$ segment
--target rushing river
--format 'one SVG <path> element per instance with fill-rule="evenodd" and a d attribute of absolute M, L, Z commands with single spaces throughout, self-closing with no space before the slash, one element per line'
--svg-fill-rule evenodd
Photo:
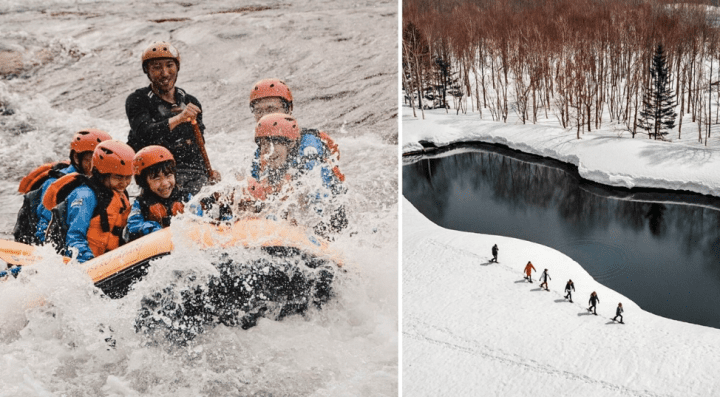
<path fill-rule="evenodd" d="M 456 230 L 513 237 L 542 244 L 562 252 L 576 261 L 599 282 L 623 294 L 648 311 L 671 319 L 720 328 L 720 311 L 716 308 L 720 298 L 720 199 L 701 195 L 643 190 L 616 189 L 583 180 L 574 168 L 565 164 L 485 144 L 473 144 L 434 155 L 406 160 L 403 169 L 403 194 L 421 213 L 440 226 Z"/>

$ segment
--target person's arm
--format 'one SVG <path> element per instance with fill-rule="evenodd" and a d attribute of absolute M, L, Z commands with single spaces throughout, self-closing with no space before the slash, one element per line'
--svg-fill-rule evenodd
<path fill-rule="evenodd" d="M 73 191 L 67 198 L 67 218 L 68 230 L 66 238 L 66 247 L 74 249 L 78 251 L 77 261 L 82 263 L 95 257 L 88 244 L 87 235 L 93 213 L 97 204 L 97 200 L 93 192 L 87 186 L 81 186 Z"/>
<path fill-rule="evenodd" d="M 163 227 L 157 222 L 145 219 L 141 211 L 140 201 L 136 199 L 132 205 L 130 214 L 128 218 L 126 229 L 127 229 L 129 241 L 131 241 L 161 229 Z"/>
<path fill-rule="evenodd" d="M 194 119 L 197 121 L 204 139 L 204 131 L 205 127 L 202 123 L 201 110 L 199 102 L 196 104 L 190 101 L 185 107 L 182 112 L 168 119 L 168 126 L 170 130 L 174 130 L 178 126 L 183 123 L 187 123 Z"/>

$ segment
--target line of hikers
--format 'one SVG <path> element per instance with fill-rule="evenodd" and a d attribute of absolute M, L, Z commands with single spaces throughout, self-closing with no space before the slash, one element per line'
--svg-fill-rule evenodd
<path fill-rule="evenodd" d="M 175 85 L 181 62 L 179 51 L 168 42 L 155 42 L 146 48 L 141 57 L 142 67 L 151 84 L 135 91 L 126 99 L 126 113 L 131 127 L 127 144 L 113 139 L 107 132 L 96 129 L 85 129 L 75 133 L 70 143 L 69 161 L 46 164 L 34 170 L 20 182 L 19 191 L 25 196 L 13 234 L 16 241 L 31 244 L 53 243 L 61 253 L 83 262 L 116 248 L 122 244 L 169 226 L 171 217 L 186 211 L 186 205 L 205 185 L 221 180 L 220 173 L 210 168 L 204 146 L 202 108 L 198 100 Z M 198 216 L 217 208 L 220 220 L 230 220 L 235 212 L 259 213 L 272 199 L 285 200 L 293 194 L 299 203 L 317 213 L 326 212 L 327 220 L 314 224 L 314 231 L 323 238 L 348 226 L 344 206 L 327 209 L 321 203 L 345 192 L 344 177 L 338 168 L 339 148 L 325 132 L 300 127 L 292 115 L 293 99 L 290 90 L 282 80 L 262 79 L 251 88 L 249 103 L 256 122 L 255 133 L 256 150 L 247 184 L 225 196 L 217 193 L 201 199 L 199 205 L 192 205 L 187 209 Z M 293 190 L 301 176 L 308 175 L 314 170 L 319 176 L 321 188 L 303 196 Z M 131 205 L 127 188 L 134 179 L 141 192 Z M 287 211 L 279 216 L 295 221 Z"/>
<path fill-rule="evenodd" d="M 597 316 L 597 310 L 596 312 L 597 304 L 600 302 L 596 292 L 594 291 L 590 294 L 589 305 L 587 310 Z M 540 283 L 540 288 L 549 291 L 548 280 L 551 280 L 548 269 L 544 269 L 540 277 L 541 285 Z M 574 283 L 570 278 L 565 287 L 565 294 L 564 298 L 569 300 L 572 304 L 572 294 L 575 290 Z M 529 260 L 523 271 L 524 275 L 524 279 L 528 280 L 531 284 L 533 282 L 531 277 L 532 271 L 537 271 Z M 616 309 L 616 315 L 611 320 L 616 321 L 618 317 L 620 318 L 619 322 L 623 324 L 623 318 L 622 314 L 624 310 L 621 302 Z"/>

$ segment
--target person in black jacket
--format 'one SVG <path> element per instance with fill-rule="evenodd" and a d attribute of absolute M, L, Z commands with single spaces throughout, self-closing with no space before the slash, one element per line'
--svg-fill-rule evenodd
<path fill-rule="evenodd" d="M 492 248 L 492 251 L 493 259 L 490 260 L 490 262 L 494 262 L 496 263 L 498 262 L 497 257 L 499 249 L 496 243 Z"/>
<path fill-rule="evenodd" d="M 622 303 L 619 303 L 617 308 L 616 311 L 616 316 L 611 320 L 616 321 L 617 317 L 620 317 L 619 323 L 623 323 L 623 318 L 622 314 L 624 311 L 622 305 Z"/>
<path fill-rule="evenodd" d="M 595 291 L 593 291 L 590 298 L 589 302 L 590 306 L 587 310 L 593 312 L 593 314 L 597 315 L 596 310 L 596 306 L 598 302 L 599 304 L 599 299 Z"/>
<path fill-rule="evenodd" d="M 177 164 L 177 183 L 194 196 L 208 181 L 209 176 L 202 156 L 201 147 L 205 143 L 196 141 L 193 123 L 196 123 L 203 136 L 205 127 L 202 121 L 202 108 L 200 102 L 194 97 L 175 85 L 180 67 L 180 55 L 176 48 L 167 42 L 154 42 L 142 53 L 142 68 L 152 83 L 147 87 L 141 88 L 129 95 L 126 101 L 126 112 L 131 128 L 128 138 L 128 143 L 136 152 L 147 146 L 154 145 L 166 147 L 173 155 Z M 213 179 L 219 180 L 219 174 L 214 174 Z"/>
<path fill-rule="evenodd" d="M 566 296 L 565 294 L 565 299 L 569 299 L 569 300 L 572 304 L 572 291 L 576 290 L 575 289 L 573 281 L 570 279 L 567 283 L 565 288 Z"/>

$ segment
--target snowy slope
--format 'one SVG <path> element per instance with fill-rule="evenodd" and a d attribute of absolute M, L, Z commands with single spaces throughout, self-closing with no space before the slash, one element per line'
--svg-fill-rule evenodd
<path fill-rule="evenodd" d="M 404 106 L 402 110 L 403 120 L 402 149 L 404 153 L 421 150 L 420 140 L 431 142 L 438 146 L 444 146 L 452 143 L 478 141 L 502 144 L 524 152 L 554 158 L 577 166 L 582 177 L 599 183 L 627 188 L 638 187 L 675 189 L 720 196 L 720 144 L 716 133 L 707 148 L 697 142 L 696 131 L 687 132 L 693 128 L 688 122 L 685 132 L 685 138 L 671 142 L 649 140 L 646 136 L 638 135 L 633 140 L 627 132 L 607 124 L 602 129 L 581 135 L 582 139 L 577 140 L 575 130 L 563 130 L 555 119 L 536 124 L 504 123 L 480 119 L 477 113 L 456 115 L 452 109 L 448 115 L 443 109 L 425 111 L 425 119 L 412 117 L 412 109 Z"/>
<path fill-rule="evenodd" d="M 555 250 L 533 243 L 510 238 L 454 231 L 441 228 L 423 217 L 407 200 L 403 200 L 403 267 L 402 271 L 403 311 L 403 394 L 410 396 L 454 395 L 459 396 L 712 396 L 720 394 L 720 384 L 716 372 L 720 359 L 720 330 L 666 319 L 643 311 L 628 299 L 594 281 L 579 264 Z M 533 275 L 535 281 L 532 285 L 523 280 L 522 271 L 529 260 L 539 272 L 547 268 L 551 277 L 549 293 L 539 289 L 538 274 Z M 595 290 L 600 300 L 597 317 L 587 312 L 589 295 Z M 563 290 L 568 278 L 575 282 L 574 304 L 565 300 Z M 625 326 L 611 321 L 619 301 L 624 305 Z M 494 243 L 500 247 L 499 264 L 490 264 L 490 249 Z"/>
<path fill-rule="evenodd" d="M 0 127 L 2 170 L 0 174 L 0 237 L 9 238 L 22 197 L 15 192 L 19 181 L 26 173 L 43 162 L 67 158 L 69 137 L 80 128 L 95 127 L 107 130 L 115 138 L 125 140 L 129 129 L 123 105 L 128 94 L 149 83 L 140 66 L 141 51 L 154 40 L 172 40 L 183 57 L 177 85 L 197 97 L 203 105 L 207 147 L 213 167 L 223 173 L 223 184 L 231 185 L 235 176 L 247 175 L 254 147 L 254 122 L 247 103 L 251 85 L 262 78 L 281 77 L 289 84 L 295 97 L 294 112 L 301 126 L 325 129 L 341 147 L 341 170 L 347 175 L 349 231 L 331 245 L 345 256 L 347 265 L 336 281 L 337 296 L 325 309 L 277 322 L 262 320 L 251 330 L 219 327 L 201 336 L 187 350 L 148 346 L 132 327 L 141 294 L 113 302 L 99 297 L 83 273 L 51 261 L 37 266 L 38 277 L 0 286 L 0 392 L 1 396 L 98 395 L 334 395 L 398 395 L 397 216 L 397 39 L 398 3 L 394 1 L 274 1 L 259 3 L 224 0 L 169 2 L 122 1 L 26 0 L 0 2 L 0 52 L 21 61 L 14 74 L 0 80 Z M 167 271 L 189 269 L 209 270 L 207 256 L 187 250 L 162 263 Z M 113 328 L 118 349 L 107 351 L 101 329 Z M 163 287 L 161 278 L 146 288 Z"/>

